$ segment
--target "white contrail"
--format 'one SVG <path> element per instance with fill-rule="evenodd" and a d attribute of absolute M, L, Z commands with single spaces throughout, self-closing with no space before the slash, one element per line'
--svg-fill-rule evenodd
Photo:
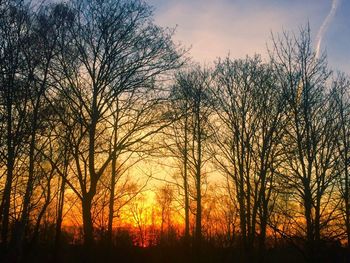
<path fill-rule="evenodd" d="M 320 54 L 320 51 L 322 40 L 326 31 L 334 16 L 339 5 L 340 0 L 332 0 L 332 5 L 331 9 L 329 13 L 325 19 L 318 32 L 316 39 L 316 57 L 318 58 Z"/>

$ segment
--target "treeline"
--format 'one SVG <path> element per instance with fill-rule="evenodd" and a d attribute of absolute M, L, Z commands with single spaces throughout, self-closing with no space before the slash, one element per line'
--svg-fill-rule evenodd
<path fill-rule="evenodd" d="M 172 167 L 171 176 L 162 179 L 168 183 L 156 191 L 160 222 L 160 234 L 176 232 L 172 227 L 172 213 L 183 220 L 183 233 L 174 235 L 186 248 L 193 247 L 198 254 L 205 243 L 214 240 L 217 246 L 238 248 L 245 252 L 262 251 L 276 244 L 291 244 L 309 260 L 320 260 L 322 249 L 337 245 L 350 246 L 350 178 L 349 174 L 350 134 L 350 82 L 345 74 L 332 72 L 327 65 L 325 53 L 318 57 L 313 49 L 308 28 L 302 29 L 298 35 L 285 33 L 273 36 L 266 62 L 258 56 L 241 59 L 225 58 L 217 60 L 212 68 L 204 68 L 190 62 L 186 56 L 186 50 L 172 41 L 174 30 L 162 28 L 154 24 L 152 8 L 142 1 L 86 0 L 38 4 L 15 0 L 2 0 L 0 6 L 0 227 L 2 251 L 21 259 L 26 244 L 37 244 L 44 236 L 43 220 L 52 227 L 49 240 L 57 250 L 62 244 L 62 224 L 67 213 L 78 213 L 78 222 L 82 224 L 84 247 L 89 249 L 96 245 L 98 232 L 102 229 L 103 240 L 111 247 L 115 246 L 116 233 L 115 220 L 122 217 L 122 208 L 128 205 L 129 217 L 133 218 L 143 241 L 144 230 L 157 220 L 143 221 L 140 194 L 153 175 L 141 182 L 141 172 L 133 167 L 144 165 L 145 160 L 163 162 Z M 273 237 L 279 241 L 270 242 Z"/>

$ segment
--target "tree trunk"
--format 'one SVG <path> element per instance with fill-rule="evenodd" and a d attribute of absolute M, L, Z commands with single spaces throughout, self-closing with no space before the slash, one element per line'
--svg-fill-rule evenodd
<path fill-rule="evenodd" d="M 7 106 L 6 104 L 7 112 L 7 135 L 6 133 L 7 141 L 7 161 L 6 159 L 7 165 L 7 173 L 5 185 L 5 190 L 4 188 L 0 214 L 1 212 L 1 242 L 6 245 L 8 237 L 9 218 L 9 214 L 11 198 L 12 183 L 13 179 L 14 163 L 14 149 L 13 145 L 12 124 L 12 99 L 11 94 L 8 94 L 7 99 Z"/>
<path fill-rule="evenodd" d="M 306 224 L 306 245 L 307 253 L 310 258 L 310 260 L 313 260 L 314 248 L 314 229 L 312 217 L 312 205 L 311 194 L 308 190 L 307 186 L 303 186 L 307 189 L 305 189 L 304 205 L 304 209 Z"/>
<path fill-rule="evenodd" d="M 197 246 L 200 246 L 202 235 L 201 215 L 202 214 L 201 203 L 201 191 L 200 187 L 197 186 L 197 193 L 196 198 L 197 200 L 196 205 L 197 203 L 196 216 L 196 240 Z"/>
<path fill-rule="evenodd" d="M 116 178 L 117 174 L 116 167 L 116 159 L 115 152 L 112 161 L 112 165 L 111 180 L 110 189 L 109 208 L 108 221 L 108 225 L 107 240 L 110 246 L 112 246 L 113 227 L 114 211 L 114 206 L 115 190 Z"/>
<path fill-rule="evenodd" d="M 95 139 L 97 123 L 98 118 L 99 114 L 97 107 L 97 88 L 94 84 L 93 90 L 93 94 L 91 112 L 92 112 L 91 121 L 89 129 L 89 141 L 88 160 L 89 168 L 88 166 L 90 177 L 90 187 L 89 191 L 84 193 L 82 201 L 83 219 L 84 241 L 84 245 L 87 250 L 92 247 L 94 242 L 93 233 L 93 225 L 92 218 L 91 214 L 92 200 L 96 192 L 96 188 L 98 180 L 95 169 Z"/>
<path fill-rule="evenodd" d="M 196 174 L 196 227 L 196 244 L 198 252 L 200 252 L 201 248 L 202 236 L 202 218 L 201 195 L 201 176 L 202 154 L 202 146 L 201 142 L 202 138 L 202 133 L 200 115 L 201 97 L 200 99 L 201 94 L 199 94 L 197 103 L 196 112 L 196 123 L 197 127 L 196 127 L 197 147 Z"/>
<path fill-rule="evenodd" d="M 350 251 L 350 203 L 349 190 L 346 191 L 345 205 L 346 219 L 345 217 L 346 228 L 347 236 L 348 248 Z M 349 184 L 346 184 L 348 185 L 345 187 L 349 188 Z M 346 182 L 349 183 L 347 179 Z"/>
<path fill-rule="evenodd" d="M 119 109 L 119 101 L 117 98 L 116 104 L 118 109 L 116 113 L 114 127 L 113 145 L 112 149 L 113 149 L 112 157 L 111 170 L 112 168 L 111 175 L 110 191 L 109 204 L 108 224 L 107 237 L 107 241 L 112 248 L 113 242 L 112 238 L 113 236 L 113 227 L 114 211 L 115 189 L 116 182 L 118 174 L 117 173 L 117 153 L 118 131 Z"/>
<path fill-rule="evenodd" d="M 261 199 L 260 226 L 260 233 L 259 244 L 259 248 L 263 251 L 265 250 L 266 232 L 267 224 L 269 215 L 268 206 L 268 200 L 270 200 L 263 195 L 262 195 Z M 265 193 L 265 190 L 264 191 Z"/>
<path fill-rule="evenodd" d="M 50 186 L 48 186 L 48 190 L 47 197 L 43 206 L 38 216 L 37 221 L 35 225 L 34 231 L 32 239 L 32 245 L 36 245 L 37 242 L 39 237 L 39 232 L 41 221 L 45 213 L 48 206 L 49 206 L 50 202 L 51 191 Z"/>
<path fill-rule="evenodd" d="M 347 236 L 348 248 L 350 251 L 350 193 L 349 189 L 350 187 L 349 177 L 348 166 L 348 146 L 346 142 L 345 153 L 345 188 L 344 192 L 345 212 L 345 220 L 346 230 Z"/>
<path fill-rule="evenodd" d="M 11 195 L 13 176 L 13 169 L 14 171 L 13 162 L 13 154 L 8 153 L 7 164 L 7 174 L 4 192 L 3 195 L 1 211 L 1 240 L 2 244 L 7 244 L 8 237 L 9 217 L 10 205 L 11 199 Z"/>
<path fill-rule="evenodd" d="M 93 234 L 93 225 L 91 213 L 92 201 L 92 199 L 88 193 L 87 195 L 83 197 L 82 203 L 83 221 L 84 242 L 84 245 L 86 249 L 90 249 L 93 245 L 94 241 Z"/>
<path fill-rule="evenodd" d="M 237 197 L 239 205 L 240 226 L 241 236 L 241 250 L 242 248 L 246 249 L 247 247 L 247 232 L 246 213 L 245 199 L 244 192 L 244 177 L 243 170 L 240 166 L 239 173 L 239 177 L 238 181 L 239 186 L 237 186 Z"/>
<path fill-rule="evenodd" d="M 185 241 L 186 245 L 189 245 L 190 232 L 190 228 L 189 211 L 189 202 L 188 185 L 186 180 L 184 185 L 185 193 Z"/>
<path fill-rule="evenodd" d="M 55 232 L 55 250 L 58 251 L 60 247 L 61 243 L 61 234 L 62 230 L 63 212 L 64 203 L 65 189 L 65 185 L 66 183 L 65 178 L 62 178 L 62 180 L 59 195 L 57 215 L 56 225 Z M 64 174 L 66 175 L 66 170 Z"/>
<path fill-rule="evenodd" d="M 189 203 L 188 182 L 188 127 L 187 100 L 185 105 L 186 109 L 185 120 L 184 135 L 184 168 L 183 166 L 184 172 L 184 185 L 185 211 L 185 245 L 188 246 L 189 244 L 190 231 L 189 210 Z"/>
<path fill-rule="evenodd" d="M 19 257 L 21 257 L 21 253 L 24 240 L 26 227 L 28 226 L 29 221 L 30 205 L 33 188 L 35 175 L 34 167 L 35 161 L 35 144 L 37 128 L 38 111 L 39 103 L 39 98 L 34 105 L 34 109 L 32 123 L 30 139 L 29 152 L 29 161 L 28 180 L 26 185 L 26 189 L 23 200 L 23 207 L 22 211 L 19 225 L 19 229 L 17 230 L 16 243 L 17 250 L 19 251 Z"/>

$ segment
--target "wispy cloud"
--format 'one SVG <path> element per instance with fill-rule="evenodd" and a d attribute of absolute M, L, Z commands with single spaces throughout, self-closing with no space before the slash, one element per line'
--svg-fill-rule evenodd
<path fill-rule="evenodd" d="M 316 56 L 318 57 L 320 53 L 321 44 L 325 33 L 329 26 L 336 13 L 336 11 L 339 5 L 340 0 L 332 0 L 332 6 L 330 10 L 330 11 L 326 17 L 319 30 L 316 39 Z"/>
<path fill-rule="evenodd" d="M 298 31 L 299 27 L 305 25 L 309 22 L 311 27 L 315 45 L 316 47 L 316 34 L 321 25 L 325 17 L 329 12 L 332 0 L 263 0 L 190 0 L 147 0 L 156 7 L 155 16 L 156 22 L 163 26 L 168 26 L 172 27 L 178 24 L 178 27 L 175 39 L 181 42 L 188 47 L 192 45 L 191 54 L 197 61 L 209 63 L 218 57 L 227 55 L 229 52 L 234 57 L 242 57 L 256 53 L 266 56 L 266 45 L 270 43 L 270 32 L 278 33 L 284 29 L 289 30 Z"/>

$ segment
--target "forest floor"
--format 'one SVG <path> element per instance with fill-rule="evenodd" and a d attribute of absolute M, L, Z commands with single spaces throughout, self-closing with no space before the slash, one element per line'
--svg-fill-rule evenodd
<path fill-rule="evenodd" d="M 82 246 L 67 245 L 58 252 L 44 247 L 27 249 L 24 253 L 21 262 L 50 263 L 90 263 L 94 262 L 98 263 L 102 262 L 111 263 L 190 263 L 219 263 L 238 262 L 281 263 L 305 263 L 311 262 L 330 263 L 350 263 L 350 255 L 349 251 L 343 248 L 333 249 L 326 251 L 319 251 L 317 258 L 311 261 L 306 259 L 299 251 L 294 248 L 267 249 L 263 254 L 252 253 L 246 254 L 237 249 L 227 248 L 204 248 L 200 255 L 192 251 L 185 251 L 178 247 L 159 247 L 143 248 L 133 247 L 114 249 L 108 249 L 101 247 L 97 247 L 87 252 Z M 14 263 L 19 262 L 12 257 L 6 256 L 2 251 L 0 255 L 0 262 L 9 263 Z"/>

